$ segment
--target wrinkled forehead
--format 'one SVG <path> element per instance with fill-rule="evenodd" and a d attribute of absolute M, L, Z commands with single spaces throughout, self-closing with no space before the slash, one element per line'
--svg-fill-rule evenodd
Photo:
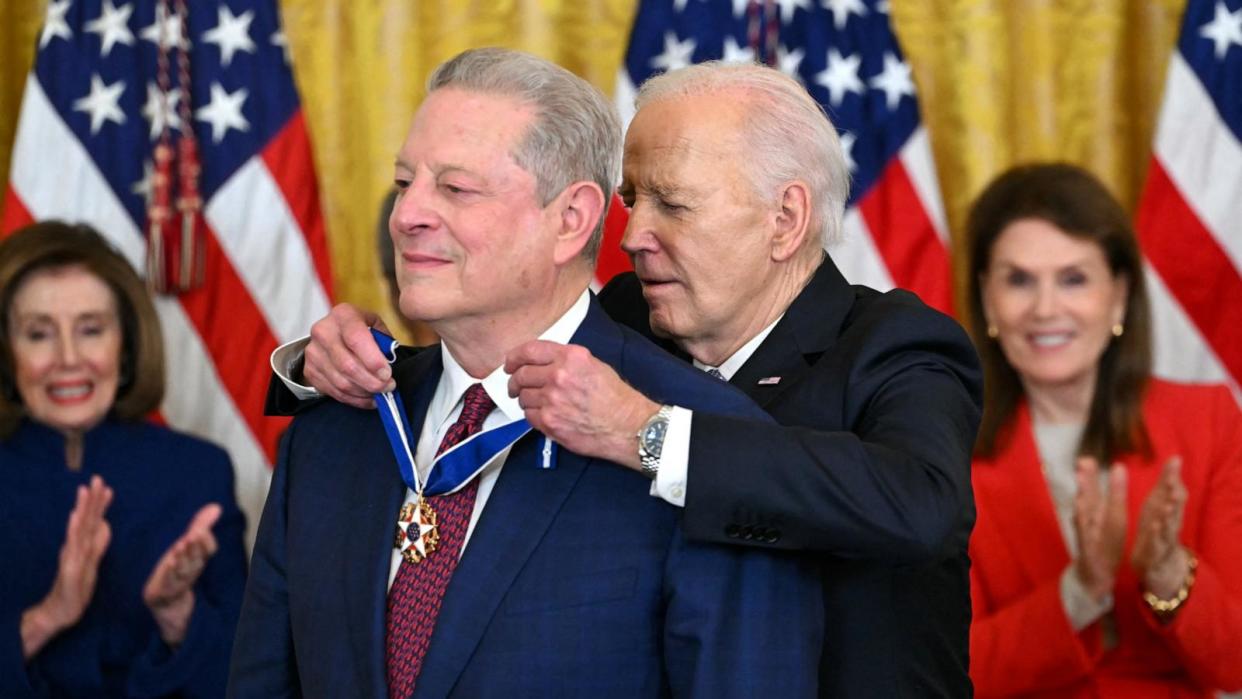
<path fill-rule="evenodd" d="M 670 176 L 691 171 L 699 177 L 711 170 L 719 171 L 739 169 L 743 166 L 746 153 L 742 110 L 726 108 L 705 96 L 663 99 L 646 105 L 636 114 L 626 135 L 623 162 L 626 180 L 655 173 Z"/>

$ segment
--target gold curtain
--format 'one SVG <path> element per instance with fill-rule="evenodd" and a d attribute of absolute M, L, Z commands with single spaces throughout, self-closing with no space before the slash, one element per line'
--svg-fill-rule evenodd
<path fill-rule="evenodd" d="M 1173 48 L 1185 0 L 890 0 L 894 26 L 914 70 L 925 121 L 931 137 L 951 229 L 959 232 L 969 202 L 995 173 L 1018 161 L 1056 158 L 1081 164 L 1098 174 L 1131 210 L 1142 186 L 1168 58 Z M 331 246 L 336 298 L 378 309 L 386 307 L 375 260 L 374 243 L 380 205 L 391 179 L 391 162 L 434 65 L 470 46 L 501 45 L 530 51 L 561 63 L 610 93 L 627 41 L 636 0 L 280 0 L 295 72 L 313 142 Z M 0 186 L 4 185 L 21 92 L 43 12 L 43 1 L 0 2 Z"/>
<path fill-rule="evenodd" d="M 1129 210 L 1133 212 L 1145 176 L 1168 60 L 1175 46 L 1185 0 L 891 0 L 894 27 L 914 71 L 925 124 L 929 131 L 955 249 L 961 250 L 961 232 L 970 203 L 992 177 L 1013 164 L 1034 160 L 1060 160 L 1079 164 L 1098 175 Z M 961 296 L 966 254 L 954 255 L 960 309 L 969 307 Z"/>

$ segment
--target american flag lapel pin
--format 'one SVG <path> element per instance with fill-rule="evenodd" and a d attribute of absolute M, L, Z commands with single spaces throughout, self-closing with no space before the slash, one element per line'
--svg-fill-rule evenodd
<path fill-rule="evenodd" d="M 781 376 L 772 376 L 770 377 L 765 377 L 758 380 L 757 385 L 774 385 L 778 384 L 781 380 Z"/>

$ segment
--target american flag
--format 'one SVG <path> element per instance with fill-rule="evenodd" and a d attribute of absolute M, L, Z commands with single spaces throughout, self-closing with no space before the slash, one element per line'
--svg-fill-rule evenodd
<path fill-rule="evenodd" d="M 204 286 L 179 296 L 160 295 L 156 301 L 166 344 L 169 389 L 160 413 L 167 423 L 224 445 L 234 461 L 239 501 L 253 529 L 265 496 L 282 421 L 262 416 L 268 354 L 279 344 L 299 336 L 329 309 L 330 278 L 326 242 L 306 128 L 290 71 L 288 51 L 275 0 L 173 0 L 118 2 L 111 0 L 50 0 L 24 93 L 0 231 L 9 232 L 32 221 L 50 218 L 86 222 L 100 230 L 140 271 L 146 268 L 145 230 L 154 147 L 165 127 L 172 138 L 196 135 L 201 166 L 199 182 L 205 231 Z M 188 68 L 189 85 L 179 77 Z"/>
<path fill-rule="evenodd" d="M 1147 260 L 1155 326 L 1156 372 L 1165 377 L 1188 381 L 1228 382 L 1241 399 L 1242 375 L 1242 0 L 1190 0 L 1185 9 L 1179 43 L 1171 58 L 1147 181 L 1140 201 L 1136 226 Z"/>
<path fill-rule="evenodd" d="M 828 251 L 850 281 L 885 290 L 897 286 L 915 291 L 928 304 L 947 312 L 952 308 L 952 283 L 944 212 L 926 131 L 921 124 L 913 80 L 890 24 L 887 2 L 872 0 L 642 0 L 638 8 L 628 50 L 618 80 L 616 95 L 624 120 L 632 116 L 635 87 L 653 74 L 710 59 L 770 63 L 801 82 L 824 108 L 840 132 L 853 181 L 845 222 L 845 242 Z"/>

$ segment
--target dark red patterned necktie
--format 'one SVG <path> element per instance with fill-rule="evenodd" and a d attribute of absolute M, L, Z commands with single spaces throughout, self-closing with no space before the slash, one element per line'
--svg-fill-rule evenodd
<path fill-rule="evenodd" d="M 390 699 L 405 699 L 411 696 L 427 650 L 446 588 L 457 564 L 477 493 L 478 477 L 456 493 L 430 497 L 428 501 L 438 514 L 439 543 L 435 551 L 418 564 L 402 561 L 388 595 L 386 623 L 386 660 Z M 481 430 L 485 418 L 496 405 L 477 382 L 467 389 L 461 414 L 445 434 L 436 456 Z"/>

